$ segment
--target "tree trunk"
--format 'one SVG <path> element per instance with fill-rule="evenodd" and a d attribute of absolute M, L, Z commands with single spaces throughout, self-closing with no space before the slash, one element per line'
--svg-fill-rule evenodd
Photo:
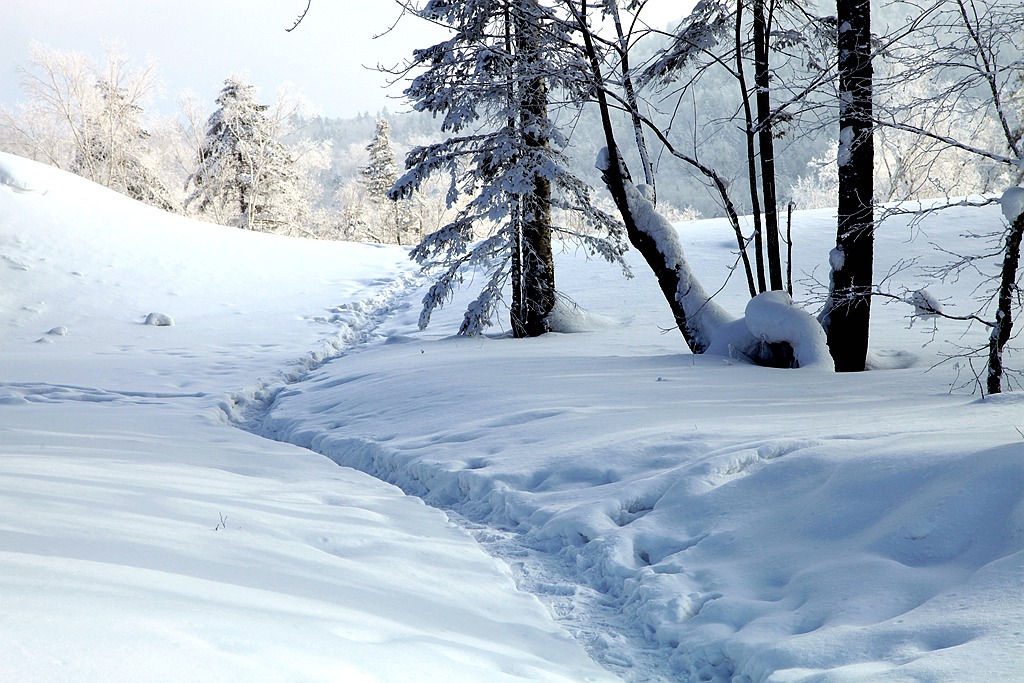
<path fill-rule="evenodd" d="M 515 337 L 536 337 L 548 331 L 547 318 L 555 304 L 554 264 L 551 237 L 551 182 L 538 170 L 532 178 L 532 192 L 522 197 L 521 244 L 521 283 L 513 282 L 513 288 L 519 288 L 521 293 L 520 305 L 512 310 L 512 329 Z M 524 78 L 520 87 L 520 128 L 527 156 L 541 157 L 549 143 L 546 132 L 548 95 L 546 83 L 538 68 L 541 23 L 540 12 L 535 0 L 525 0 L 515 19 L 517 54 Z"/>
<path fill-rule="evenodd" d="M 783 290 L 783 285 L 776 189 L 773 130 L 771 121 L 769 43 L 769 26 L 765 13 L 764 0 L 753 0 L 753 33 L 755 56 L 755 79 L 759 154 L 765 217 L 765 242 L 768 265 L 769 286 L 771 290 Z"/>
<path fill-rule="evenodd" d="M 840 120 L 839 177 L 837 246 L 832 255 L 832 281 L 830 295 L 822 321 L 827 331 L 829 348 L 838 371 L 863 371 L 866 366 L 869 331 L 873 260 L 873 178 L 874 150 L 872 136 L 872 100 L 873 80 L 870 37 L 870 0 L 838 0 L 838 31 Z"/>
<path fill-rule="evenodd" d="M 1024 236 L 1024 213 L 1020 213 L 1013 221 L 1006 238 L 1003 265 L 1001 271 L 1001 280 L 997 302 L 996 321 L 990 333 L 988 370 L 987 375 L 987 390 L 990 395 L 1002 392 L 1002 381 L 1003 367 L 1002 358 L 1004 345 L 1010 340 L 1012 325 L 1012 313 L 1013 295 L 1017 288 L 1016 283 L 1022 240 Z"/>
<path fill-rule="evenodd" d="M 767 283 L 765 275 L 764 252 L 760 197 L 757 185 L 757 172 L 756 135 L 750 101 L 750 94 L 747 89 L 742 49 L 743 23 L 743 0 L 737 0 L 735 35 L 736 47 L 736 70 L 744 112 L 748 178 L 748 182 L 754 231 L 753 235 L 758 292 L 767 291 Z"/>

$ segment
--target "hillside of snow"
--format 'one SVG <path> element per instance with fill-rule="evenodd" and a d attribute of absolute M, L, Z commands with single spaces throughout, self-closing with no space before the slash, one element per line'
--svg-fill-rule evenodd
<path fill-rule="evenodd" d="M 752 367 L 736 357 L 689 355 L 653 280 L 635 258 L 633 280 L 566 247 L 557 259 L 561 332 L 530 340 L 454 337 L 465 301 L 451 302 L 424 332 L 415 327 L 425 284 L 399 247 L 304 241 L 217 227 L 159 213 L 71 175 L 0 154 L 0 681 L 733 681 L 930 681 L 1019 680 L 1024 667 L 1024 400 L 1018 392 L 983 398 L 972 392 L 970 366 L 945 358 L 984 341 L 985 330 L 950 321 L 912 321 L 908 304 L 875 305 L 871 372 L 849 375 Z M 894 292 L 927 288 L 952 314 L 969 312 L 977 278 L 935 284 L 922 271 L 948 259 L 942 252 L 972 249 L 961 233 L 1000 229 L 1002 214 L 996 207 L 951 210 L 916 223 L 893 219 L 879 230 L 876 269 Z M 816 210 L 794 215 L 796 300 L 814 299 L 834 240 L 834 213 Z M 726 279 L 736 244 L 722 220 L 680 225 L 686 255 L 712 292 Z M 737 272 L 716 299 L 738 315 L 747 297 Z"/>

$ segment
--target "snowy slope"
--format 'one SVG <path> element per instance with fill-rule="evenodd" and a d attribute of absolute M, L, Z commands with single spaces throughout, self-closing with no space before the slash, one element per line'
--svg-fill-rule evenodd
<path fill-rule="evenodd" d="M 0 680 L 536 680 L 723 681 L 1022 680 L 1024 580 L 1024 404 L 1017 393 L 979 400 L 950 363 L 927 370 L 961 345 L 983 343 L 984 331 L 944 321 L 910 323 L 907 304 L 878 305 L 872 345 L 873 372 L 853 375 L 758 369 L 731 358 L 689 356 L 650 277 L 635 263 L 633 281 L 568 249 L 559 257 L 558 286 L 586 311 L 564 310 L 563 326 L 576 332 L 529 340 L 452 338 L 461 312 L 456 300 L 422 333 L 415 326 L 422 288 L 398 249 L 280 239 L 194 223 L 155 212 L 65 175 L 4 155 L 0 160 L 0 345 Z M 879 273 L 914 255 L 926 266 L 944 261 L 928 242 L 965 250 L 961 231 L 999 228 L 999 207 L 957 210 L 917 225 L 888 222 L 878 234 Z M 809 280 L 823 278 L 835 217 L 821 210 L 795 217 L 797 299 L 808 299 Z M 732 239 L 719 220 L 682 226 L 686 256 L 715 289 L 732 263 Z M 966 312 L 974 281 L 928 287 L 950 312 Z M 734 277 L 718 297 L 734 313 L 743 311 L 745 286 Z M 917 267 L 893 273 L 893 291 L 927 284 Z M 439 512 L 379 482 L 382 478 L 448 512 L 477 542 Z M 172 328 L 142 324 L 154 310 L 174 318 Z"/>
<path fill-rule="evenodd" d="M 365 339 L 405 285 L 404 256 L 399 250 L 292 240 L 249 234 L 163 215 L 79 179 L 0 154 L 0 265 L 4 286 L 0 298 L 0 668 L 1 681 L 350 681 L 609 680 L 530 595 L 516 591 L 509 573 L 438 512 L 380 482 L 298 448 L 267 441 L 225 424 L 225 411 L 239 401 L 258 404 L 260 393 Z M 169 315 L 175 326 L 153 327 L 142 324 L 150 311 Z"/>

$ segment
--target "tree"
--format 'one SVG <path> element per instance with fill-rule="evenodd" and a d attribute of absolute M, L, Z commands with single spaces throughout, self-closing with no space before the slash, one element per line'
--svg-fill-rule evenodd
<path fill-rule="evenodd" d="M 218 222 L 250 230 L 289 233 L 297 231 L 300 206 L 298 184 L 294 158 L 279 137 L 279 124 L 266 115 L 269 106 L 256 101 L 256 88 L 234 76 L 225 80 L 224 86 L 216 101 L 219 107 L 209 118 L 205 140 L 199 151 L 196 169 L 186 183 L 193 188 L 185 204 L 211 216 Z"/>
<path fill-rule="evenodd" d="M 415 13 L 423 19 L 451 27 L 452 37 L 432 47 L 416 51 L 408 70 L 422 69 L 406 92 L 416 109 L 442 117 L 442 130 L 451 134 L 444 142 L 412 149 L 406 160 L 407 171 L 394 187 L 392 197 L 409 197 L 432 174 L 445 171 L 450 179 L 448 198 L 450 206 L 461 196 L 472 197 L 452 222 L 427 236 L 412 252 L 413 258 L 439 275 L 425 298 L 420 324 L 427 325 L 432 311 L 447 300 L 468 269 L 481 268 L 488 272 L 485 286 L 465 314 L 460 334 L 478 334 L 493 322 L 507 284 L 511 286 L 510 321 L 515 337 L 536 336 L 547 330 L 547 317 L 555 303 L 554 264 L 551 244 L 553 232 L 576 239 L 611 261 L 620 258 L 622 250 L 615 221 L 592 204 L 589 187 L 567 170 L 567 162 L 559 150 L 565 140 L 548 113 L 550 90 L 577 86 L 563 31 L 552 8 L 535 0 L 467 1 L 431 0 Z M 571 234 L 562 226 L 551 225 L 552 206 L 580 211 L 607 239 L 581 233 Z M 485 225 L 493 226 L 479 242 L 474 231 Z"/>
<path fill-rule="evenodd" d="M 377 121 L 374 137 L 366 149 L 369 154 L 369 163 L 359 171 L 366 191 L 369 213 L 367 220 L 372 223 L 371 233 L 380 242 L 403 244 L 403 234 L 416 231 L 416 221 L 407 198 L 391 198 L 388 193 L 398 179 L 397 164 L 396 157 L 389 137 L 390 125 L 386 119 L 380 117 Z"/>
<path fill-rule="evenodd" d="M 98 65 L 82 53 L 66 52 L 33 43 L 29 67 L 21 68 L 23 88 L 29 99 L 21 107 L 20 117 L 6 111 L 3 118 L 12 140 L 12 151 L 68 170 L 129 196 L 166 210 L 177 210 L 177 205 L 157 171 L 151 136 L 142 120 L 143 106 L 156 89 L 155 69 L 151 64 L 134 70 L 118 45 L 108 47 L 104 62 Z"/>
<path fill-rule="evenodd" d="M 840 105 L 838 167 L 839 188 L 837 242 L 831 256 L 831 288 L 822 318 L 837 371 L 862 371 L 866 368 L 872 291 L 874 230 L 874 160 L 872 99 L 873 87 L 870 0 L 840 0 L 837 4 L 839 31 L 838 37 L 839 95 Z"/>
<path fill-rule="evenodd" d="M 995 0 L 952 0 L 923 6 L 911 17 L 913 30 L 903 32 L 904 40 L 892 40 L 886 52 L 898 61 L 901 81 L 910 76 L 943 85 L 939 88 L 909 93 L 910 97 L 898 107 L 885 108 L 876 116 L 878 125 L 902 135 L 908 135 L 947 154 L 962 158 L 973 157 L 975 167 L 985 169 L 982 177 L 987 189 L 999 184 L 1012 185 L 1003 195 L 1002 202 L 1008 225 L 1004 233 L 996 236 L 1000 247 L 987 254 L 956 255 L 957 260 L 940 271 L 954 275 L 966 268 L 978 271 L 984 259 L 998 259 L 1000 264 L 992 277 L 992 287 L 979 289 L 980 306 L 973 315 L 951 316 L 938 312 L 938 316 L 979 322 L 988 327 L 986 388 L 989 393 L 1000 393 L 1006 373 L 1003 352 L 1011 337 L 1014 307 L 1021 308 L 1018 281 L 1022 227 L 1020 215 L 1022 189 L 1015 187 L 1024 177 L 1024 59 L 1019 48 L 1024 42 L 1024 4 Z M 906 111 L 968 112 L 972 113 L 951 125 L 906 116 Z"/>
<path fill-rule="evenodd" d="M 782 264 L 776 175 L 781 154 L 803 138 L 813 138 L 820 121 L 833 73 L 825 52 L 834 44 L 835 20 L 816 16 L 797 0 L 738 0 L 734 2 L 702 2 L 674 29 L 666 46 L 659 50 L 640 78 L 644 85 L 657 87 L 652 94 L 676 100 L 676 115 L 692 128 L 692 148 L 686 152 L 697 164 L 675 155 L 709 180 L 728 216 L 734 205 L 752 210 L 753 231 L 749 239 L 740 235 L 738 242 L 745 267 L 747 242 L 753 245 L 756 282 L 750 282 L 751 296 L 769 289 L 783 289 L 785 272 Z M 721 153 L 723 144 L 744 152 L 745 191 L 731 187 L 727 179 L 741 174 L 731 155 Z M 690 116 L 679 110 L 679 102 L 701 101 Z M 677 121 L 664 129 L 681 127 Z M 790 133 L 799 125 L 800 136 Z M 739 231 L 738 220 L 733 219 L 735 231 Z"/>
<path fill-rule="evenodd" d="M 80 136 L 80 145 L 69 169 L 130 197 L 168 211 L 177 209 L 165 185 L 147 163 L 147 144 L 151 137 L 140 120 L 142 109 L 124 88 L 113 81 L 104 79 L 97 82 L 102 107 L 98 111 L 85 114 Z"/>
<path fill-rule="evenodd" d="M 1000 279 L 997 295 L 995 318 L 989 337 L 988 367 L 986 381 L 986 388 L 990 394 L 1001 393 L 1004 370 L 1003 354 L 1005 346 L 1010 341 L 1013 324 L 1013 306 L 1015 297 L 1019 301 L 1020 293 L 1017 281 L 1022 241 L 1024 237 L 1024 188 L 1014 187 L 1004 193 L 1001 200 L 1002 208 L 1009 225 L 1005 235 L 1002 252 L 1003 256 L 1000 272 Z"/>

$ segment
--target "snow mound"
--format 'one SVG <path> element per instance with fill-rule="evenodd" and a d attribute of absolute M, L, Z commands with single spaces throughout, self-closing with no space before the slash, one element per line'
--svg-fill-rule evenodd
<path fill-rule="evenodd" d="M 1000 200 L 1002 211 L 1008 222 L 1013 223 L 1017 217 L 1024 213 L 1024 187 L 1011 187 L 1004 192 Z"/>
<path fill-rule="evenodd" d="M 771 343 L 788 342 L 793 348 L 795 362 L 799 368 L 813 368 L 831 371 L 836 370 L 828 349 L 825 332 L 816 319 L 795 304 L 787 293 L 780 291 L 766 291 L 750 300 L 745 311 L 746 324 L 752 335 L 763 341 Z"/>
<path fill-rule="evenodd" d="M 174 326 L 174 321 L 170 316 L 162 313 L 152 312 L 147 315 L 144 325 L 153 326 Z"/>
<path fill-rule="evenodd" d="M 558 300 L 547 318 L 549 331 L 561 333 L 578 333 L 593 332 L 608 328 L 614 325 L 615 321 L 609 317 L 589 312 L 572 303 Z"/>

